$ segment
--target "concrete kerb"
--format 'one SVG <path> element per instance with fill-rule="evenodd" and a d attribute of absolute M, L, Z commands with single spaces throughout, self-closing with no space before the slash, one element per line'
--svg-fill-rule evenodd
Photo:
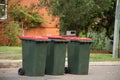
<path fill-rule="evenodd" d="M 0 60 L 0 68 L 17 68 L 22 67 L 22 60 Z"/>
<path fill-rule="evenodd" d="M 22 67 L 22 60 L 0 60 L 0 68 L 18 68 Z M 90 61 L 89 66 L 120 66 L 120 61 L 115 61 L 111 62 L 91 62 Z M 66 61 L 65 66 L 67 66 L 67 62 Z"/>
<path fill-rule="evenodd" d="M 120 61 L 114 61 L 110 62 L 106 61 L 108 62 L 90 62 L 89 66 L 90 65 L 91 66 L 120 66 Z"/>

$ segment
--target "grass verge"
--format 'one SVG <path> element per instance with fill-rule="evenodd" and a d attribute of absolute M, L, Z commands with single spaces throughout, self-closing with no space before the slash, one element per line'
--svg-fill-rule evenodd
<path fill-rule="evenodd" d="M 11 54 L 16 53 L 22 53 L 22 49 L 23 48 L 19 47 L 14 46 L 16 47 L 11 46 L 13 47 L 5 46 L 0 46 L 0 54 L 3 53 L 13 53 Z"/>
<path fill-rule="evenodd" d="M 22 48 L 21 47 L 11 46 L 13 47 L 9 46 L 0 46 L 0 59 L 4 59 L 17 60 L 22 59 Z"/>
<path fill-rule="evenodd" d="M 104 54 L 98 53 L 100 54 L 96 53 L 98 54 L 93 53 L 95 54 L 90 54 L 90 61 L 120 61 L 120 58 L 114 59 L 116 58 L 112 58 L 112 54 Z"/>
<path fill-rule="evenodd" d="M 12 54 L 11 56 L 11 52 L 10 54 L 0 54 L 0 59 L 1 59 L 5 60 L 3 59 L 12 60 L 18 60 L 22 59 L 22 54 Z"/>
<path fill-rule="evenodd" d="M 4 46 L 0 46 L 0 59 L 4 59 L 17 60 L 22 59 L 22 48 L 20 47 L 12 47 Z M 93 53 L 95 54 L 90 54 L 90 61 L 120 61 L 120 57 L 119 59 L 116 59 L 112 58 L 112 54 L 104 54 L 98 53 L 100 54 L 96 53 L 98 54 Z"/>

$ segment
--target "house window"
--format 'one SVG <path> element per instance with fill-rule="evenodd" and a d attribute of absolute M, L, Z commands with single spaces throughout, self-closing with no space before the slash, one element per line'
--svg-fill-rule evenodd
<path fill-rule="evenodd" d="M 7 0 L 0 0 L 0 19 L 2 20 L 7 19 Z"/>

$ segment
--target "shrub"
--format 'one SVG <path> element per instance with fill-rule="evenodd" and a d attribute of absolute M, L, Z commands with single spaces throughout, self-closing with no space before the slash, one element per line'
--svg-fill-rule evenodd
<path fill-rule="evenodd" d="M 105 33 L 107 32 L 104 30 L 100 32 L 94 32 L 96 31 L 89 32 L 87 33 L 87 37 L 93 38 L 91 39 L 93 40 L 92 47 L 91 46 L 92 50 L 106 50 L 111 51 L 112 50 L 112 46 L 111 41 L 106 35 Z"/>
<path fill-rule="evenodd" d="M 5 26 L 5 30 L 4 34 L 5 34 L 8 40 L 8 46 L 11 46 L 19 44 L 18 43 L 18 36 L 20 35 L 20 31 L 21 29 L 19 23 L 14 21 L 10 21 L 6 23 Z"/>

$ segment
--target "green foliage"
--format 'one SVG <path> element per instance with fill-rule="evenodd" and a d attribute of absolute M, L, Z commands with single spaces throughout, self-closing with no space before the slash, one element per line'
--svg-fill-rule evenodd
<path fill-rule="evenodd" d="M 20 22 L 22 24 L 23 22 L 23 27 L 30 28 L 31 27 L 35 27 L 41 23 L 44 22 L 48 22 L 39 16 L 37 11 L 36 10 L 36 5 L 32 4 L 31 5 L 30 7 L 24 6 L 22 5 L 21 7 L 19 4 L 20 1 L 18 1 L 10 5 L 10 8 L 8 10 L 8 14 L 10 15 L 10 19 L 11 18 L 15 21 Z"/>
<path fill-rule="evenodd" d="M 79 37 L 87 37 L 87 34 L 84 32 L 80 32 L 79 35 Z"/>
<path fill-rule="evenodd" d="M 106 31 L 104 30 L 100 32 L 95 32 L 91 31 L 93 32 L 88 32 L 87 37 L 88 37 L 92 38 L 93 42 L 91 47 L 93 51 L 94 50 L 105 50 L 112 51 L 112 44 L 110 39 L 106 36 L 105 35 Z"/>
<path fill-rule="evenodd" d="M 25 5 L 20 6 L 22 5 L 20 5 L 21 0 L 17 0 L 17 1 L 9 5 L 8 12 L 8 20 L 6 21 L 5 28 L 5 34 L 9 41 L 7 45 L 11 45 L 9 46 L 15 45 L 19 45 L 18 42 L 18 36 L 19 36 L 21 32 L 20 33 L 21 28 L 24 29 L 22 28 L 28 29 L 32 27 L 38 27 L 36 26 L 43 22 L 47 22 L 46 20 L 39 16 L 37 9 L 38 8 L 40 7 L 38 6 L 37 5 L 39 4 L 34 5 L 36 4 L 32 4 L 31 2 L 31 5 L 29 7 Z"/>
<path fill-rule="evenodd" d="M 99 0 L 98 0 L 97 4 L 99 4 L 101 8 L 99 11 L 100 11 L 98 15 L 94 20 L 94 21 L 91 26 L 90 28 L 94 31 L 100 31 L 104 28 L 106 30 L 106 34 L 105 34 L 109 39 L 113 39 L 111 37 L 112 34 L 113 36 L 114 29 L 114 25 L 115 15 L 116 1 L 117 0 L 107 0 L 110 2 L 108 2 L 105 0 L 103 1 L 106 3 L 104 3 Z M 107 6 L 108 6 L 109 3 L 109 7 L 105 7 Z M 102 8 L 103 11 L 101 11 Z M 104 9 L 105 8 L 105 11 Z"/>
<path fill-rule="evenodd" d="M 4 33 L 9 41 L 8 44 L 10 46 L 17 45 L 18 41 L 18 36 L 20 35 L 20 31 L 21 29 L 19 23 L 14 21 L 10 21 L 6 23 L 4 27 L 5 28 L 5 32 Z"/>
<path fill-rule="evenodd" d="M 87 33 L 88 30 L 90 26 L 94 21 L 95 18 L 96 20 L 96 18 L 104 13 L 104 11 L 109 11 L 112 3 L 112 0 L 50 0 L 48 3 L 48 0 L 42 0 L 44 4 L 45 5 L 49 8 L 48 9 L 53 15 L 58 16 L 60 17 L 60 21 L 61 29 L 62 31 L 71 30 L 76 30 L 77 34 L 78 37 L 79 32 L 84 31 Z"/>

